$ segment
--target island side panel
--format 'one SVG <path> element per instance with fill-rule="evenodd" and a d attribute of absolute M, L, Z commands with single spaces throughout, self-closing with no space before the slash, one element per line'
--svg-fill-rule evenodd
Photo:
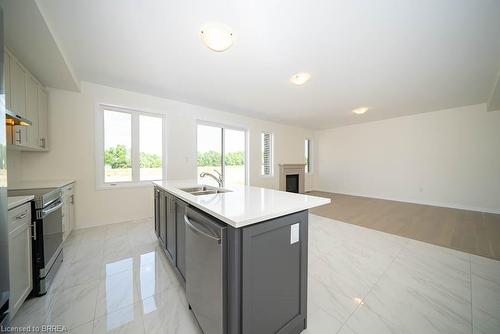
<path fill-rule="evenodd" d="M 308 210 L 277 218 L 261 223 L 242 228 L 241 280 L 242 334 L 264 333 L 297 334 L 306 328 L 307 308 L 307 284 L 308 220 Z M 297 241 L 292 240 L 291 233 L 292 226 L 298 224 L 299 229 Z"/>
<path fill-rule="evenodd" d="M 228 226 L 227 233 L 227 284 L 227 298 L 226 302 L 227 308 L 227 319 L 226 317 L 227 329 L 224 334 L 241 334 L 241 321 L 242 317 L 241 310 L 241 277 L 242 257 L 241 259 L 242 249 L 241 237 L 242 235 L 242 229 Z"/>

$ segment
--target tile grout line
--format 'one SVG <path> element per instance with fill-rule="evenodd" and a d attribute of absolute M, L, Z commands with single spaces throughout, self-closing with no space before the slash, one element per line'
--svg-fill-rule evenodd
<path fill-rule="evenodd" d="M 411 240 L 407 240 L 394 257 L 392 261 L 389 263 L 385 269 L 378 278 L 365 295 L 361 300 L 364 302 L 364 301 L 372 291 L 375 286 L 377 285 L 385 274 L 390 268 L 391 267 L 402 252 L 402 251 L 406 249 Z M 337 330 L 337 334 L 341 331 L 344 326 L 347 326 L 347 323 L 353 315 L 355 313 L 363 306 L 360 303 L 355 309 L 343 323 L 341 327 Z"/>

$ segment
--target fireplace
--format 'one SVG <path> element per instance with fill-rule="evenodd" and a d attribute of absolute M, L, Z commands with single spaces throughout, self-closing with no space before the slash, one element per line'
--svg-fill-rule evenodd
<path fill-rule="evenodd" d="M 289 174 L 291 175 L 286 175 L 286 191 L 288 192 L 299 193 L 299 174 Z"/>
<path fill-rule="evenodd" d="M 305 169 L 305 164 L 279 164 L 280 170 L 279 189 L 283 191 L 298 193 L 304 193 Z"/>

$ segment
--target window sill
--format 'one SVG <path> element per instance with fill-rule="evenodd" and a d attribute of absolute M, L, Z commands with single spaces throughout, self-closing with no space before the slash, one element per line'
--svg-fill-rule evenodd
<path fill-rule="evenodd" d="M 262 178 L 273 178 L 276 176 L 274 175 L 259 175 L 261 179 Z"/>
<path fill-rule="evenodd" d="M 98 191 L 105 190 L 120 189 L 135 188 L 142 188 L 151 187 L 153 186 L 152 182 L 156 181 L 154 180 L 150 181 L 134 182 L 123 182 L 112 184 L 101 184 L 96 186 L 96 190 Z"/>

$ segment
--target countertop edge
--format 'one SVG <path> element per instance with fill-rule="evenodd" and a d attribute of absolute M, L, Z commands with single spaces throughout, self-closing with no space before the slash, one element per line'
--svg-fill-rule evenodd
<path fill-rule="evenodd" d="M 204 212 L 235 228 L 240 228 L 263 222 L 271 219 L 310 209 L 319 205 L 305 205 L 275 212 L 274 213 L 265 215 L 255 218 L 238 221 L 231 220 L 230 218 L 223 216 L 218 213 L 213 211 L 208 208 L 201 205 L 191 200 L 188 193 L 184 194 L 180 189 L 174 188 L 178 191 L 175 191 L 156 182 L 153 182 L 153 185 L 156 186 L 173 195 Z M 325 203 L 320 205 L 325 205 L 332 202 L 330 199 L 324 198 Z M 310 196 L 309 194 L 304 196 Z"/>
<path fill-rule="evenodd" d="M 8 203 L 8 211 L 12 210 L 33 200 L 35 196 L 31 195 L 26 195 L 28 196 L 14 196 L 9 198 L 14 198 L 18 199 L 14 202 Z"/>

